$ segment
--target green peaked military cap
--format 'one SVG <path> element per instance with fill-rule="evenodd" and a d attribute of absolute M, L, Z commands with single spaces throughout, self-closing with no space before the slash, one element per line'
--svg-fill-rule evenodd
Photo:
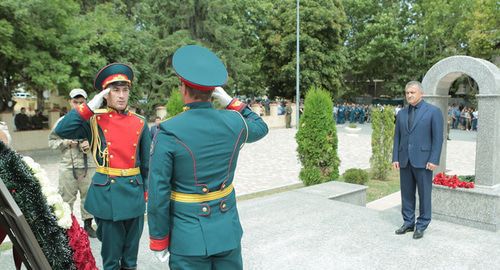
<path fill-rule="evenodd" d="M 111 83 L 119 81 L 125 81 L 131 84 L 133 80 L 134 76 L 133 71 L 131 67 L 125 64 L 119 63 L 113 63 L 104 67 L 98 72 L 94 81 L 94 88 L 99 91 L 103 90 Z"/>
<path fill-rule="evenodd" d="M 189 45 L 180 48 L 174 53 L 172 63 L 174 69 L 181 81 L 191 88 L 203 91 L 207 91 L 214 90 L 215 87 L 222 86 L 227 82 L 228 74 L 225 66 L 219 58 L 212 52 L 208 49 L 204 47 L 196 45 Z"/>

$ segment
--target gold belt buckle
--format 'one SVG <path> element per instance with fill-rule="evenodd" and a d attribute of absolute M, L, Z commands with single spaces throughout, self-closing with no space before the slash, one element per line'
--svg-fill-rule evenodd
<path fill-rule="evenodd" d="M 123 169 L 121 171 L 121 176 L 126 176 L 126 171 L 127 170 Z"/>

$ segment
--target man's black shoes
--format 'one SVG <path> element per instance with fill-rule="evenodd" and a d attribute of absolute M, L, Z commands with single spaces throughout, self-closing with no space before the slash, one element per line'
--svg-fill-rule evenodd
<path fill-rule="evenodd" d="M 414 227 L 410 226 L 402 225 L 404 226 L 402 226 L 394 232 L 396 233 L 394 234 L 400 235 L 405 234 L 405 233 L 414 231 Z"/>
<path fill-rule="evenodd" d="M 422 230 L 417 229 L 417 231 L 416 229 L 413 235 L 413 239 L 419 239 L 423 237 L 424 233 L 424 231 Z"/>

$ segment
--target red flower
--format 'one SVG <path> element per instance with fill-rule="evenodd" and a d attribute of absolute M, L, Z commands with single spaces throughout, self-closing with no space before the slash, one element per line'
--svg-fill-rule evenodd
<path fill-rule="evenodd" d="M 441 173 L 436 174 L 433 180 L 433 184 L 447 186 L 454 189 L 458 187 L 463 188 L 474 188 L 474 182 L 469 182 L 461 181 L 458 177 L 457 175 L 452 176 L 448 176 L 445 174 L 441 172 Z"/>
<path fill-rule="evenodd" d="M 67 234 L 69 239 L 69 244 L 73 251 L 73 260 L 78 270 L 98 270 L 93 256 L 90 247 L 88 236 L 84 229 L 80 227 L 74 215 L 72 215 L 72 224 L 71 228 L 67 230 Z"/>

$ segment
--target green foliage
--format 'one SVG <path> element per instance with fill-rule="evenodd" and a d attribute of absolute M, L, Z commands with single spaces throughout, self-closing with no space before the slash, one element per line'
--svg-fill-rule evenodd
<path fill-rule="evenodd" d="M 300 89 L 303 94 L 313 85 L 317 85 L 331 92 L 335 96 L 343 84 L 343 74 L 346 64 L 346 52 L 344 46 L 344 37 L 348 27 L 343 7 L 340 0 L 301 0 L 300 5 Z M 262 35 L 264 47 L 264 57 L 262 65 L 262 71 L 267 76 L 266 80 L 269 87 L 270 96 L 281 96 L 289 98 L 295 96 L 296 52 L 296 1 L 287 0 L 285 1 L 273 1 L 273 7 L 266 11 L 267 19 Z"/>
<path fill-rule="evenodd" d="M 345 182 L 355 184 L 364 185 L 368 182 L 369 178 L 369 174 L 364 170 L 356 168 L 352 168 L 347 170 L 346 170 L 343 175 L 342 175 L 345 181 Z"/>
<path fill-rule="evenodd" d="M 454 55 L 469 55 L 484 58 L 489 60 L 499 54 L 500 50 L 497 45 L 500 39 L 500 34 L 497 29 L 500 21 L 498 0 L 453 0 L 445 1 L 427 0 L 395 1 L 373 0 L 344 0 L 345 11 L 351 26 L 347 36 L 346 44 L 349 54 L 348 59 L 351 64 L 346 76 L 352 89 L 347 92 L 363 94 L 366 90 L 366 81 L 372 81 L 376 79 L 384 80 L 384 88 L 387 94 L 395 96 L 402 96 L 401 86 L 410 80 L 421 80 L 430 67 L 443 58 Z"/>
<path fill-rule="evenodd" d="M 49 263 L 54 270 L 71 270 L 76 269 L 72 259 L 73 254 L 65 230 L 57 225 L 56 219 L 52 214 L 50 209 L 43 194 L 39 183 L 34 176 L 32 171 L 22 160 L 21 156 L 10 149 L 0 142 L 0 178 L 4 183 L 22 212 Z"/>
<path fill-rule="evenodd" d="M 182 99 L 182 97 L 179 91 L 172 90 L 166 106 L 167 110 L 168 117 L 172 117 L 182 112 L 183 112 L 184 103 Z"/>
<path fill-rule="evenodd" d="M 473 56 L 491 60 L 492 56 L 496 56 L 500 55 L 500 49 L 498 45 L 500 42 L 500 31 L 498 30 L 500 23 L 500 16 L 498 15 L 500 11 L 500 5 L 498 1 L 492 0 L 474 0 L 473 3 L 472 14 L 465 17 L 464 25 L 468 26 L 466 33 L 466 37 L 469 47 L 470 55 Z"/>
<path fill-rule="evenodd" d="M 475 175 L 460 175 L 462 176 L 458 176 L 458 177 L 461 181 L 468 182 L 475 182 Z"/>
<path fill-rule="evenodd" d="M 337 135 L 332 113 L 333 105 L 330 93 L 320 88 L 311 87 L 306 95 L 304 106 L 304 112 L 300 120 L 300 127 L 296 135 L 296 140 L 298 145 L 297 152 L 302 165 L 300 176 L 305 185 L 310 185 L 330 181 L 338 178 L 339 173 L 338 168 L 340 164 L 340 160 L 337 153 L 338 145 Z"/>
<path fill-rule="evenodd" d="M 312 185 L 319 184 L 327 181 L 323 181 L 324 177 L 322 177 L 321 170 L 317 167 L 306 167 L 302 168 L 299 174 L 299 177 L 305 185 L 309 186 Z"/>
<path fill-rule="evenodd" d="M 365 90 L 364 88 L 356 89 L 355 88 L 366 86 L 366 81 L 380 80 L 384 80 L 386 90 L 400 90 L 400 86 L 407 80 L 406 76 L 410 58 L 410 49 L 406 44 L 407 36 L 405 30 L 409 22 L 402 19 L 407 16 L 407 7 L 395 1 L 351 0 L 349 1 L 344 1 L 346 11 L 351 27 L 347 40 L 348 55 L 350 66 L 348 72 L 350 92 L 362 94 Z"/>
<path fill-rule="evenodd" d="M 348 126 L 350 128 L 357 128 L 357 125 L 354 123 L 349 123 Z"/>
<path fill-rule="evenodd" d="M 370 161 L 373 175 L 375 179 L 386 180 L 391 168 L 393 140 L 395 127 L 394 120 L 394 108 L 391 106 L 385 106 L 383 110 L 376 107 L 373 108 L 371 113 L 372 125 L 372 140 L 371 138 L 372 154 Z"/>
<path fill-rule="evenodd" d="M 247 1 L 243 0 L 225 1 L 221 0 L 205 1 L 191 1 L 177 0 L 165 1 L 149 0 L 139 6 L 149 32 L 157 39 L 150 49 L 151 51 L 149 58 L 153 73 L 158 75 L 154 76 L 153 92 L 159 92 L 165 89 L 172 89 L 179 83 L 169 64 L 172 56 L 176 49 L 184 45 L 197 44 L 210 48 L 218 55 L 226 65 L 229 75 L 229 79 L 225 88 L 228 93 L 254 95 L 262 94 L 265 88 L 263 79 L 264 75 L 261 71 L 262 48 L 258 32 L 258 28 L 265 19 L 263 17 L 266 1 Z"/>
<path fill-rule="evenodd" d="M 36 95 L 39 108 L 44 106 L 42 91 L 56 91 L 64 97 L 72 87 L 80 87 L 92 93 L 94 76 L 101 67 L 114 61 L 132 64 L 136 77 L 130 99 L 130 106 L 142 108 L 150 115 L 156 106 L 165 104 L 166 98 L 179 82 L 171 66 L 172 56 L 176 49 L 186 44 L 198 44 L 209 48 L 222 58 L 230 74 L 225 89 L 230 95 L 258 96 L 264 94 L 289 98 L 295 95 L 296 51 L 296 1 L 244 0 L 213 0 L 209 1 L 191 0 L 92 0 L 1 0 L 0 8 L 0 111 L 4 110 L 15 89 L 20 86 Z M 461 54 L 484 58 L 490 60 L 500 53 L 499 47 L 500 33 L 497 29 L 500 23 L 498 0 L 405 0 L 395 1 L 373 0 L 301 0 L 300 5 L 300 89 L 303 94 L 314 84 L 332 93 L 334 97 L 366 94 L 366 81 L 383 80 L 383 89 L 394 96 L 402 94 L 401 86 L 411 79 L 421 80 L 428 69 L 439 60 L 450 55 Z M 137 102 L 143 99 L 148 100 L 146 104 Z"/>

